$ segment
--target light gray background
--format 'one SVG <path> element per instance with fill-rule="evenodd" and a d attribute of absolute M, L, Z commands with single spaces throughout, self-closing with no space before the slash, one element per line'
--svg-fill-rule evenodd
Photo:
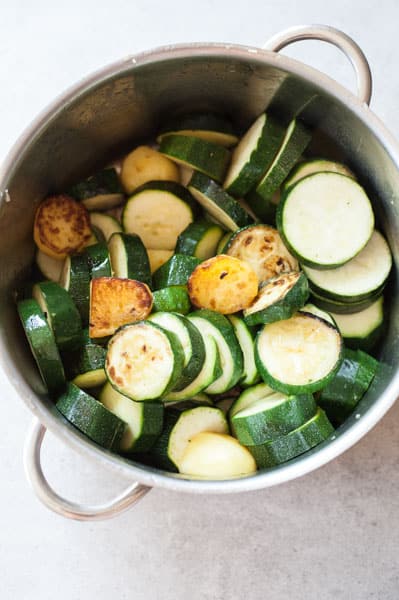
<path fill-rule="evenodd" d="M 398 522 L 399 500 L 399 408 L 398 404 L 370 434 L 346 454 L 320 470 L 301 479 L 276 488 L 234 496 L 196 497 L 154 490 L 131 511 L 110 522 L 88 524 L 67 521 L 42 507 L 27 486 L 22 467 L 22 449 L 30 416 L 2 374 L 0 381 L 2 397 L 0 448 L 0 600 L 107 600 L 111 598 L 135 600 L 179 600 L 183 599 L 224 600 L 303 600 L 398 600 L 399 596 L 399 541 Z M 395 0 L 343 0 L 215 1 L 93 0 L 45 1 L 0 0 L 0 161 L 25 125 L 59 92 L 94 69 L 133 52 L 168 43 L 190 41 L 228 41 L 260 46 L 274 33 L 293 24 L 325 23 L 340 27 L 356 39 L 368 56 L 374 76 L 373 109 L 399 138 L 399 51 L 398 40 L 399 2 Z M 96 501 L 111 497 L 127 483 L 88 463 L 48 434 L 44 448 L 45 471 L 56 489 L 75 499 Z M 337 50 L 309 41 L 289 49 L 287 53 L 324 70 L 353 89 L 352 69 Z"/>

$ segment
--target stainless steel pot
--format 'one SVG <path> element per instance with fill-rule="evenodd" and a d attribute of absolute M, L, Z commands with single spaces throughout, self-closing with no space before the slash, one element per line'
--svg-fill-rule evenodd
<path fill-rule="evenodd" d="M 90 76 L 57 99 L 27 130 L 12 149 L 0 173 L 0 242 L 1 364 L 19 395 L 35 416 L 25 447 L 25 465 L 28 478 L 39 499 L 51 509 L 67 517 L 84 520 L 107 518 L 127 509 L 154 486 L 192 493 L 227 493 L 252 490 L 275 485 L 302 475 L 326 463 L 350 447 L 378 422 L 397 398 L 399 387 L 398 293 L 396 272 L 391 289 L 391 317 L 381 356 L 387 367 L 374 383 L 354 414 L 328 442 L 284 465 L 246 478 L 226 481 L 198 481 L 152 469 L 101 449 L 63 420 L 45 394 L 17 320 L 13 297 L 16 282 L 23 277 L 33 256 L 32 223 L 36 205 L 50 190 L 62 188 L 76 178 L 88 173 L 109 158 L 129 148 L 139 139 L 151 135 L 160 118 L 169 111 L 182 106 L 223 109 L 243 126 L 271 105 L 287 120 L 298 113 L 313 127 L 322 155 L 337 156 L 352 166 L 373 198 L 380 225 L 386 233 L 395 258 L 395 270 L 399 269 L 399 200 L 399 146 L 368 107 L 371 93 L 371 76 L 367 62 L 360 48 L 343 33 L 325 26 L 310 26 L 290 29 L 274 37 L 263 49 L 223 44 L 195 44 L 166 47 L 127 58 Z M 82 506 L 59 497 L 46 481 L 40 466 L 40 449 L 46 428 L 83 454 L 94 459 L 98 465 L 129 476 L 133 482 L 122 494 L 106 505 Z M 358 92 L 356 96 L 323 74 L 296 61 L 277 54 L 281 48 L 299 39 L 317 39 L 336 45 L 350 59 L 356 72 Z"/>

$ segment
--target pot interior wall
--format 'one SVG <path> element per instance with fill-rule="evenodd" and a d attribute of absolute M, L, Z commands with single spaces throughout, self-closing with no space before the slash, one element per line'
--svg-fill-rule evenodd
<path fill-rule="evenodd" d="M 197 51 L 190 58 L 172 54 L 153 62 L 149 57 L 141 64 L 125 63 L 112 74 L 104 75 L 95 83 L 89 81 L 84 89 L 69 97 L 64 105 L 53 110 L 47 120 L 40 122 L 6 174 L 6 178 L 0 185 L 3 195 L 0 207 L 0 299 L 1 305 L 0 332 L 3 349 L 3 363 L 9 376 L 23 394 L 21 379 L 40 396 L 37 401 L 50 410 L 52 405 L 47 398 L 34 366 L 15 313 L 14 293 L 19 281 L 26 278 L 33 257 L 32 226 L 35 209 L 39 201 L 49 193 L 63 190 L 69 183 L 89 173 L 152 135 L 166 116 L 177 111 L 204 108 L 228 113 L 241 131 L 257 115 L 268 108 L 287 121 L 298 114 L 315 130 L 311 153 L 345 161 L 355 172 L 373 200 L 379 224 L 387 236 L 395 258 L 395 269 L 389 289 L 391 316 L 388 330 L 381 348 L 381 357 L 388 366 L 370 390 L 359 409 L 360 415 L 373 403 L 392 378 L 398 363 L 398 299 L 396 274 L 399 262 L 398 207 L 399 173 L 397 164 L 364 121 L 355 116 L 354 112 L 316 85 L 276 67 L 275 57 L 265 53 L 255 59 L 251 53 L 227 56 L 215 50 L 207 56 Z M 350 419 L 341 430 L 347 429 L 352 424 Z"/>

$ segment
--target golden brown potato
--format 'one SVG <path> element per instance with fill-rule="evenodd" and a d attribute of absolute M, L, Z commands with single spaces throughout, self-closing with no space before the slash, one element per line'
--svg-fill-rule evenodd
<path fill-rule="evenodd" d="M 112 335 L 120 326 L 145 319 L 151 313 L 153 300 L 151 291 L 147 285 L 136 280 L 107 277 L 92 279 L 90 290 L 90 303 L 89 334 L 91 338 L 99 338 Z"/>
<path fill-rule="evenodd" d="M 34 240 L 40 250 L 47 255 L 59 259 L 65 258 L 66 256 L 80 251 L 85 247 L 92 234 L 90 227 L 90 223 L 89 214 L 86 208 L 81 203 L 66 195 L 50 196 L 40 204 L 36 212 L 34 224 Z"/>
<path fill-rule="evenodd" d="M 150 181 L 171 181 L 180 182 L 180 176 L 179 168 L 175 163 L 152 148 L 147 146 L 139 146 L 124 158 L 120 175 L 121 181 L 127 193 L 130 193 L 142 185 Z"/>
<path fill-rule="evenodd" d="M 258 292 L 258 279 L 254 270 L 246 263 L 236 258 L 221 254 L 204 261 L 194 269 L 188 281 L 188 290 L 192 304 L 197 307 L 213 310 L 223 314 L 232 314 L 251 305 Z"/>

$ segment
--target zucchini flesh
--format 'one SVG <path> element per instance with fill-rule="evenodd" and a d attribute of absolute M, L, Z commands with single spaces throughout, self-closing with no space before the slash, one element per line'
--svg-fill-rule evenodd
<path fill-rule="evenodd" d="M 67 353 L 63 355 L 64 364 L 67 376 L 77 386 L 85 389 L 99 386 L 105 383 L 106 379 L 105 369 L 104 371 L 106 350 L 101 346 L 92 342 L 87 329 L 83 331 L 82 340 L 82 344 L 80 348 L 72 352 Z"/>
<path fill-rule="evenodd" d="M 286 179 L 282 188 L 284 191 L 293 185 L 298 181 L 309 175 L 320 172 L 335 172 L 355 179 L 354 175 L 346 165 L 333 161 L 322 159 L 314 159 L 300 162 L 291 172 L 288 178 Z"/>
<path fill-rule="evenodd" d="M 140 238 L 136 234 L 120 233 L 114 233 L 111 237 L 108 245 L 113 274 L 117 278 L 126 278 L 141 281 L 151 287 L 152 282 L 149 259 L 147 252 Z"/>
<path fill-rule="evenodd" d="M 72 383 L 68 383 L 66 391 L 57 400 L 56 407 L 65 418 L 84 434 L 104 448 L 118 451 L 120 446 L 121 440 L 125 430 L 125 423 L 94 398 L 82 390 Z"/>
<path fill-rule="evenodd" d="M 186 285 L 189 277 L 193 271 L 201 262 L 198 258 L 181 254 L 174 254 L 171 258 L 158 269 L 153 275 L 153 287 L 155 290 L 165 288 L 171 286 L 177 286 Z"/>
<path fill-rule="evenodd" d="M 371 349 L 376 343 L 382 333 L 384 319 L 383 298 L 382 296 L 368 307 L 360 312 L 348 315 L 336 314 L 332 315 L 339 329 L 347 347 L 356 349 L 359 348 L 366 351 Z"/>
<path fill-rule="evenodd" d="M 122 231 L 122 228 L 119 222 L 113 217 L 109 215 L 99 212 L 90 212 L 90 222 L 91 226 L 97 237 L 101 241 L 108 242 L 113 233 Z"/>
<path fill-rule="evenodd" d="M 244 320 L 234 315 L 229 315 L 228 318 L 233 328 L 241 349 L 243 356 L 243 374 L 239 384 L 244 387 L 252 386 L 260 380 L 260 377 L 256 367 L 254 353 L 254 330 L 247 325 Z"/>
<path fill-rule="evenodd" d="M 150 265 L 151 274 L 153 273 L 173 256 L 174 253 L 173 250 L 167 250 L 147 249 L 147 252 Z"/>
<path fill-rule="evenodd" d="M 289 250 L 305 265 L 319 269 L 328 269 L 340 266 L 352 259 L 362 250 L 371 237 L 374 226 L 374 217 L 370 201 L 362 187 L 352 179 L 336 173 L 316 173 L 301 180 L 294 186 L 287 190 L 279 203 L 276 218 L 279 231 Z"/>
<path fill-rule="evenodd" d="M 59 259 L 46 255 L 42 250 L 38 249 L 36 255 L 36 263 L 41 272 L 45 278 L 51 281 L 59 282 L 63 268 L 64 264 L 64 259 Z"/>
<path fill-rule="evenodd" d="M 266 384 L 262 382 L 256 385 L 250 387 L 242 392 L 232 405 L 229 412 L 229 418 L 231 419 L 234 415 L 240 411 L 245 409 L 254 403 L 276 392 L 271 387 Z"/>
<path fill-rule="evenodd" d="M 223 229 L 219 226 L 215 224 L 211 224 L 206 221 L 195 221 L 188 226 L 178 237 L 175 252 L 179 254 L 185 254 L 197 257 L 201 260 L 205 260 L 215 255 L 218 244 L 224 233 Z"/>
<path fill-rule="evenodd" d="M 337 329 L 325 321 L 309 313 L 298 313 L 289 319 L 280 321 L 265 325 L 258 334 L 255 344 L 255 359 L 258 370 L 266 383 L 276 390 L 287 394 L 296 393 L 310 393 L 321 389 L 333 378 L 341 363 L 343 346 L 341 337 Z"/>
<path fill-rule="evenodd" d="M 114 168 L 107 168 L 72 186 L 69 191 L 70 195 L 83 203 L 88 210 L 104 210 L 112 208 L 122 203 L 124 199 L 123 189 L 116 171 Z"/>
<path fill-rule="evenodd" d="M 175 312 L 184 315 L 188 314 L 191 309 L 191 305 L 189 296 L 186 285 L 174 285 L 161 289 L 153 291 L 153 313 L 164 312 Z"/>

